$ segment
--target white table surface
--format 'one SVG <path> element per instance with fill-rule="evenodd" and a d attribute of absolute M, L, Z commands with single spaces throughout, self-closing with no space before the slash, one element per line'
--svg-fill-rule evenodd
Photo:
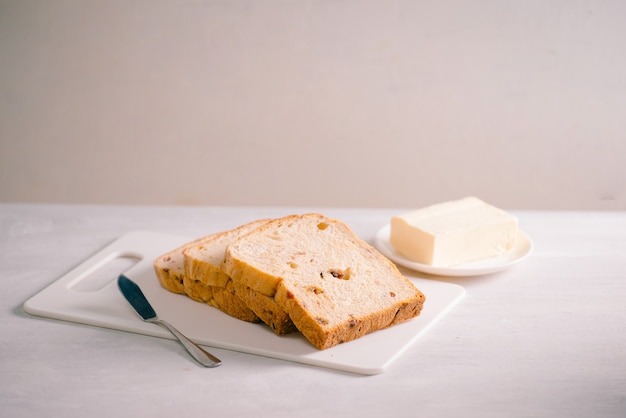
<path fill-rule="evenodd" d="M 176 341 L 29 316 L 22 308 L 24 302 L 112 241 L 131 230 L 143 229 L 195 237 L 260 218 L 316 210 L 347 222 L 362 239 L 372 242 L 376 233 L 398 209 L 160 207 L 80 206 L 0 204 L 0 417 L 112 417 L 232 416 L 279 417 L 309 416 L 400 417 L 626 417 L 626 212 L 513 212 L 519 216 L 521 228 L 534 240 L 534 251 L 528 259 L 506 271 L 484 277 L 468 278 L 438 278 L 465 286 L 467 296 L 382 374 L 363 376 L 214 348 L 210 350 L 225 362 L 215 370 L 198 367 Z"/>

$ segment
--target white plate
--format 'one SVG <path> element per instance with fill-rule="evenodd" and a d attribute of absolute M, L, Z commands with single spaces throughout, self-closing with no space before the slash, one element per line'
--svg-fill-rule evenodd
<path fill-rule="evenodd" d="M 456 284 L 407 276 L 427 297 L 423 310 L 418 317 L 387 329 L 375 332 L 356 340 L 321 351 L 316 349 L 299 333 L 278 337 L 267 326 L 237 320 L 206 304 L 196 302 L 183 295 L 171 293 L 160 286 L 154 273 L 152 259 L 192 239 L 147 231 L 135 231 L 121 237 L 79 265 L 24 303 L 24 310 L 30 314 L 96 326 L 173 339 L 172 335 L 160 327 L 142 321 L 118 290 L 116 282 L 117 275 L 102 267 L 121 256 L 130 256 L 142 259 L 124 273 L 137 283 L 160 317 L 175 325 L 180 331 L 199 344 L 366 375 L 380 373 L 406 350 L 421 335 L 446 314 L 465 294 L 464 288 Z M 96 289 L 91 283 L 94 273 L 107 270 L 105 278 L 111 278 Z"/>
<path fill-rule="evenodd" d="M 447 276 L 475 276 L 488 274 L 500 271 L 510 267 L 526 258 L 531 253 L 533 245 L 531 239 L 523 232 L 519 230 L 515 245 L 509 252 L 500 256 L 464 264 L 450 268 L 436 267 L 416 262 L 409 259 L 396 252 L 390 242 L 390 225 L 388 224 L 379 230 L 376 236 L 375 245 L 380 252 L 394 262 L 404 267 L 414 270 L 434 275 Z"/>

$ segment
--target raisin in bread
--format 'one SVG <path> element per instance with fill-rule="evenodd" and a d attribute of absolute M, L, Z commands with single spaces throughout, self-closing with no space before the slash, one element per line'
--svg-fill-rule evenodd
<path fill-rule="evenodd" d="M 360 239 L 343 223 L 320 214 L 293 215 L 270 221 L 227 246 L 222 267 L 223 271 L 230 276 L 238 288 L 248 288 L 257 296 L 267 299 L 289 316 L 299 331 L 318 349 L 326 349 L 341 343 L 353 340 L 366 334 L 418 316 L 425 300 L 424 295 L 407 279 L 399 271 L 395 265 L 368 244 Z M 242 298 L 250 307 L 254 302 L 248 294 L 241 293 Z"/>
<path fill-rule="evenodd" d="M 253 230 L 267 222 L 267 220 L 254 221 L 231 230 L 225 231 L 209 236 L 190 246 L 186 246 L 183 252 L 184 264 L 184 286 L 187 294 L 194 299 L 203 301 L 219 309 L 229 315 L 248 322 L 260 322 L 259 317 L 237 295 L 231 279 L 221 269 L 226 246 L 240 236 Z"/>

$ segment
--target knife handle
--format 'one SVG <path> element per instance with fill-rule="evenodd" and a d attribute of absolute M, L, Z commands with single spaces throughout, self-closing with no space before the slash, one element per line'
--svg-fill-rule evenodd
<path fill-rule="evenodd" d="M 148 321 L 162 326 L 172 333 L 179 341 L 193 358 L 202 365 L 206 367 L 216 367 L 221 364 L 221 360 L 206 351 L 186 337 L 173 326 L 167 322 L 159 319 L 153 319 Z"/>

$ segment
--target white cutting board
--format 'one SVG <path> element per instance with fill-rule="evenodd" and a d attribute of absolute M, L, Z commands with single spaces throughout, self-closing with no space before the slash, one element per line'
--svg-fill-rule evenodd
<path fill-rule="evenodd" d="M 138 284 L 154 308 L 160 318 L 171 323 L 187 336 L 199 344 L 360 374 L 372 375 L 380 373 L 405 351 L 414 341 L 455 305 L 465 294 L 464 288 L 458 285 L 434 280 L 429 280 L 408 276 L 427 297 L 421 316 L 387 329 L 375 332 L 356 340 L 321 351 L 316 349 L 299 333 L 278 337 L 265 324 L 253 324 L 235 319 L 208 305 L 191 300 L 187 296 L 171 293 L 160 286 L 154 272 L 152 263 L 155 258 L 190 240 L 190 238 L 147 231 L 137 231 L 126 234 L 110 244 L 24 303 L 24 309 L 29 314 L 136 333 L 174 339 L 169 333 L 157 325 L 143 322 L 117 289 L 117 274 L 113 274 L 110 281 L 97 290 L 84 291 L 81 282 L 94 278 L 94 272 L 110 261 L 120 257 L 139 257 L 139 262 L 126 271 L 126 275 Z"/>

